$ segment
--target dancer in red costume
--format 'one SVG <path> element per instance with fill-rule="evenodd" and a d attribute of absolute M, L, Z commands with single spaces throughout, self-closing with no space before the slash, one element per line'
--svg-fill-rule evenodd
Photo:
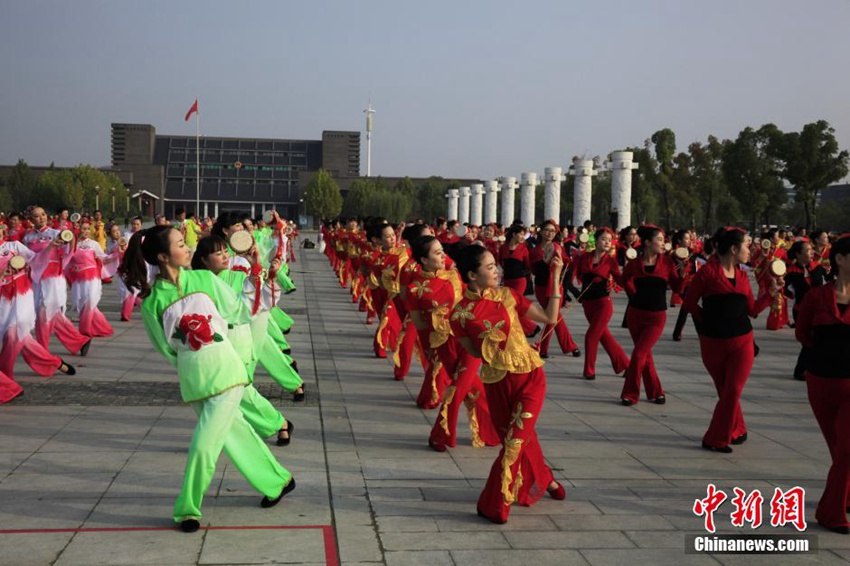
<path fill-rule="evenodd" d="M 523 315 L 544 324 L 557 322 L 560 298 L 555 291 L 564 264 L 557 255 L 552 262 L 550 302 L 546 311 L 511 289 L 498 286 L 499 278 L 496 261 L 490 252 L 480 246 L 469 246 L 459 253 L 458 268 L 468 289 L 451 313 L 451 329 L 468 353 L 482 359 L 481 377 L 484 384 L 494 426 L 502 441 L 502 448 L 491 469 L 477 506 L 478 514 L 495 523 L 506 523 L 512 504 L 531 505 L 548 492 L 554 499 L 564 499 L 566 495 L 563 487 L 555 480 L 551 470 L 545 462 L 535 429 L 545 397 L 546 380 L 539 355 L 528 343 L 520 327 L 519 318 Z"/>
<path fill-rule="evenodd" d="M 577 296 L 582 295 L 580 301 L 589 324 L 585 337 L 585 351 L 584 378 L 590 380 L 596 379 L 596 359 L 600 342 L 610 358 L 614 373 L 618 374 L 624 372 L 629 364 L 629 358 L 611 334 L 608 325 L 613 313 L 613 306 L 608 284 L 609 278 L 619 281 L 621 277 L 619 265 L 611 253 L 613 235 L 609 228 L 602 228 L 595 233 L 596 249 L 592 252 L 583 253 L 573 260 L 575 278 L 582 282 L 582 289 L 571 288 L 572 293 Z"/>
<path fill-rule="evenodd" d="M 456 269 L 445 269 L 446 256 L 439 241 L 434 236 L 424 236 L 411 242 L 412 255 L 421 267 L 414 275 L 406 290 L 406 304 L 418 333 L 420 342 L 427 354 L 433 372 L 438 370 L 451 379 L 445 389 L 440 410 L 429 437 L 429 446 L 440 453 L 456 445 L 458 412 L 462 404 L 467 407 L 473 447 L 494 446 L 501 442 L 493 427 L 485 393 L 478 372 L 481 362 L 464 350 L 452 333 L 449 318 L 451 310 L 463 297 L 463 285 Z"/>
<path fill-rule="evenodd" d="M 499 254 L 494 256 L 498 258 L 503 271 L 502 284 L 517 291 L 521 295 L 525 295 L 528 282 L 528 278 L 531 271 L 531 265 L 529 251 L 525 241 L 527 232 L 526 228 L 521 224 L 512 224 L 505 233 L 506 242 L 499 248 Z M 526 337 L 534 337 L 541 331 L 540 327 L 532 321 L 524 317 L 520 319 Z"/>
<path fill-rule="evenodd" d="M 740 397 L 752 367 L 755 353 L 752 327 L 749 319 L 768 307 L 782 285 L 775 278 L 770 281 L 770 291 L 762 294 L 755 301 L 746 273 L 739 267 L 750 259 L 750 238 L 743 229 L 734 228 L 720 228 L 714 238 L 715 255 L 697 273 L 686 296 L 683 306 L 694 318 L 699 335 L 702 360 L 714 383 L 719 397 L 708 429 L 703 437 L 702 445 L 705 449 L 725 453 L 733 452 L 730 444 L 741 444 L 747 440 L 747 431 L 740 405 Z"/>
<path fill-rule="evenodd" d="M 782 247 L 782 242 L 777 229 L 773 228 L 767 232 L 767 238 L 771 243 L 770 248 L 766 251 L 757 246 L 753 259 L 754 271 L 761 294 L 770 286 L 772 278 L 770 270 L 771 263 L 775 260 L 788 261 L 786 250 Z M 789 322 L 789 317 L 786 298 L 783 293 L 779 293 L 774 299 L 770 307 L 770 312 L 767 318 L 766 330 L 778 330 L 786 326 Z"/>
<path fill-rule="evenodd" d="M 794 299 L 793 316 L 795 323 L 799 317 L 801 306 L 807 294 L 812 288 L 821 286 L 825 284 L 828 274 L 821 262 L 815 260 L 813 245 L 806 239 L 795 242 L 791 247 L 788 255 L 791 260 L 785 278 L 785 293 L 787 297 Z M 794 380 L 805 381 L 805 371 L 810 361 L 812 351 L 804 345 L 799 354 L 793 374 Z"/>
<path fill-rule="evenodd" d="M 629 296 L 627 316 L 628 328 L 634 343 L 621 394 L 622 405 L 636 405 L 640 396 L 640 382 L 642 377 L 648 400 L 657 404 L 665 404 L 666 397 L 655 367 L 652 350 L 663 332 L 666 321 L 667 300 L 666 293 L 668 286 L 675 292 L 682 291 L 684 264 L 680 263 L 678 268 L 665 252 L 664 245 L 665 241 L 664 232 L 656 226 L 642 226 L 637 230 L 642 247 L 641 255 L 633 261 L 628 262 L 623 272 L 622 284 Z"/>
<path fill-rule="evenodd" d="M 555 256 L 560 257 L 565 269 L 568 268 L 571 260 L 558 241 L 560 229 L 553 220 L 547 220 L 540 227 L 538 243 L 530 253 L 530 259 L 534 276 L 534 291 L 537 299 L 544 311 L 548 305 L 548 296 L 551 283 L 549 279 L 552 260 Z M 557 323 L 553 325 L 548 325 L 544 328 L 542 338 L 539 343 L 539 350 L 541 358 L 545 359 L 549 357 L 549 344 L 553 331 L 557 337 L 562 353 L 571 353 L 573 357 L 579 357 L 581 352 L 571 335 L 563 317 L 559 315 Z M 559 287 L 557 294 L 563 297 L 563 290 Z M 564 299 L 562 298 L 559 307 L 563 306 Z"/>
<path fill-rule="evenodd" d="M 802 304 L 796 325 L 796 337 L 806 347 L 812 349 L 812 355 L 805 375 L 810 405 L 829 449 L 832 462 L 828 474 L 824 491 L 817 506 L 815 517 L 821 526 L 841 534 L 850 534 L 850 526 L 846 512 L 850 504 L 850 435 L 846 434 L 850 426 L 850 351 L 847 346 L 850 341 L 850 244 L 850 233 L 839 238 L 832 246 L 829 253 L 834 282 L 810 290 Z"/>

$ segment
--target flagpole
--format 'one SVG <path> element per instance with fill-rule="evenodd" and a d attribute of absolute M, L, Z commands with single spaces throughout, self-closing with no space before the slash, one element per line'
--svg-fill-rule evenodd
<path fill-rule="evenodd" d="M 196 205 L 195 214 L 199 217 L 201 216 L 200 205 L 200 177 L 201 173 L 200 166 L 200 135 L 199 118 L 200 114 L 199 110 L 196 110 L 196 170 L 197 174 L 196 185 Z M 198 99 L 196 97 L 196 104 L 198 103 Z"/>

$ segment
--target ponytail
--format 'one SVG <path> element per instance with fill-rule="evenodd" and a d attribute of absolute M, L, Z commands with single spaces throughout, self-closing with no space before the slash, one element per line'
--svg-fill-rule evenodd
<path fill-rule="evenodd" d="M 125 285 L 129 289 L 135 289 L 139 291 L 140 298 L 144 298 L 150 294 L 150 286 L 148 280 L 148 273 L 145 261 L 142 254 L 141 245 L 147 231 L 143 229 L 133 234 L 129 241 L 123 257 L 121 260 L 118 271 Z"/>
<path fill-rule="evenodd" d="M 148 272 L 146 264 L 158 266 L 159 262 L 158 258 L 159 254 L 170 255 L 170 235 L 173 227 L 158 225 L 148 229 L 144 229 L 133 234 L 118 269 L 124 282 L 128 289 L 134 288 L 139 290 L 141 299 L 147 297 L 150 292 L 150 285 L 148 281 Z"/>

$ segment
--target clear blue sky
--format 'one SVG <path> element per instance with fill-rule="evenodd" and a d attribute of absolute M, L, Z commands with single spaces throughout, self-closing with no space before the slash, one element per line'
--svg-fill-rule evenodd
<path fill-rule="evenodd" d="M 0 162 L 109 165 L 110 122 L 151 123 L 161 133 L 194 135 L 195 125 L 182 119 L 195 97 L 200 97 L 202 135 L 319 139 L 322 129 L 365 130 L 364 110 L 370 97 L 376 109 L 372 174 L 490 178 L 568 164 L 573 154 L 601 154 L 640 143 L 660 128 L 674 129 L 679 149 L 713 134 L 721 138 L 735 137 L 743 127 L 773 122 L 782 130 L 798 130 L 806 123 L 825 118 L 836 129 L 841 148 L 850 148 L 850 32 L 850 0 L 792 0 L 500 1 L 215 1 L 0 0 Z"/>

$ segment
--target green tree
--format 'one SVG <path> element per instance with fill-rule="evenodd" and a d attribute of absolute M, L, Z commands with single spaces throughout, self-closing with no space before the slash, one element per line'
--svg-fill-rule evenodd
<path fill-rule="evenodd" d="M 12 171 L 7 181 L 6 185 L 10 196 L 12 200 L 11 208 L 20 210 L 32 203 L 32 198 L 37 184 L 35 176 L 29 168 L 27 164 L 23 159 L 19 159 Z"/>
<path fill-rule="evenodd" d="M 777 130 L 768 132 L 770 137 L 769 152 L 781 162 L 779 174 L 795 188 L 795 200 L 803 205 L 805 213 L 805 223 L 808 228 L 817 227 L 817 198 L 819 192 L 848 174 L 848 160 L 850 156 L 847 150 L 840 151 L 838 143 L 834 135 L 835 130 L 824 119 L 804 126 L 801 132 L 790 132 L 783 134 Z"/>
<path fill-rule="evenodd" d="M 440 216 L 446 216 L 447 210 L 447 202 L 445 196 L 447 189 L 447 184 L 445 180 L 440 177 L 432 176 L 425 180 L 418 188 L 417 197 L 413 202 L 413 207 L 411 212 L 414 217 L 420 217 L 429 222 Z"/>
<path fill-rule="evenodd" d="M 332 218 L 339 215 L 342 209 L 343 201 L 338 184 L 336 182 L 328 172 L 323 169 L 319 169 L 316 174 L 307 185 L 305 189 L 304 199 L 307 212 L 312 215 L 317 219 L 323 219 Z"/>
<path fill-rule="evenodd" d="M 355 216 L 378 215 L 373 210 L 377 196 L 377 192 L 373 183 L 367 179 L 362 178 L 354 180 L 345 198 L 342 208 L 343 214 L 348 217 Z"/>
<path fill-rule="evenodd" d="M 709 136 L 705 145 L 699 142 L 692 143 L 688 149 L 692 166 L 694 192 L 700 209 L 700 217 L 697 227 L 704 232 L 711 232 L 720 224 L 728 224 L 737 221 L 736 217 L 729 218 L 720 214 L 722 209 L 724 215 L 729 213 L 729 205 L 733 203 L 737 204 L 729 193 L 723 176 L 722 165 L 724 146 L 732 142 L 727 141 L 721 142 L 714 136 Z"/>
<path fill-rule="evenodd" d="M 777 212 L 787 200 L 787 194 L 777 171 L 778 163 L 768 152 L 768 145 L 772 137 L 776 138 L 776 127 L 769 123 L 756 131 L 749 127 L 743 129 L 735 140 L 724 147 L 722 167 L 724 178 L 731 194 L 736 198 L 743 214 L 751 224 L 754 231 L 760 218 L 769 224 L 771 214 Z"/>
<path fill-rule="evenodd" d="M 655 159 L 657 166 L 649 175 L 654 188 L 660 195 L 664 213 L 665 224 L 668 229 L 674 226 L 673 207 L 675 187 L 672 179 L 676 146 L 675 133 L 667 127 L 654 133 L 650 139 L 654 145 Z"/>

